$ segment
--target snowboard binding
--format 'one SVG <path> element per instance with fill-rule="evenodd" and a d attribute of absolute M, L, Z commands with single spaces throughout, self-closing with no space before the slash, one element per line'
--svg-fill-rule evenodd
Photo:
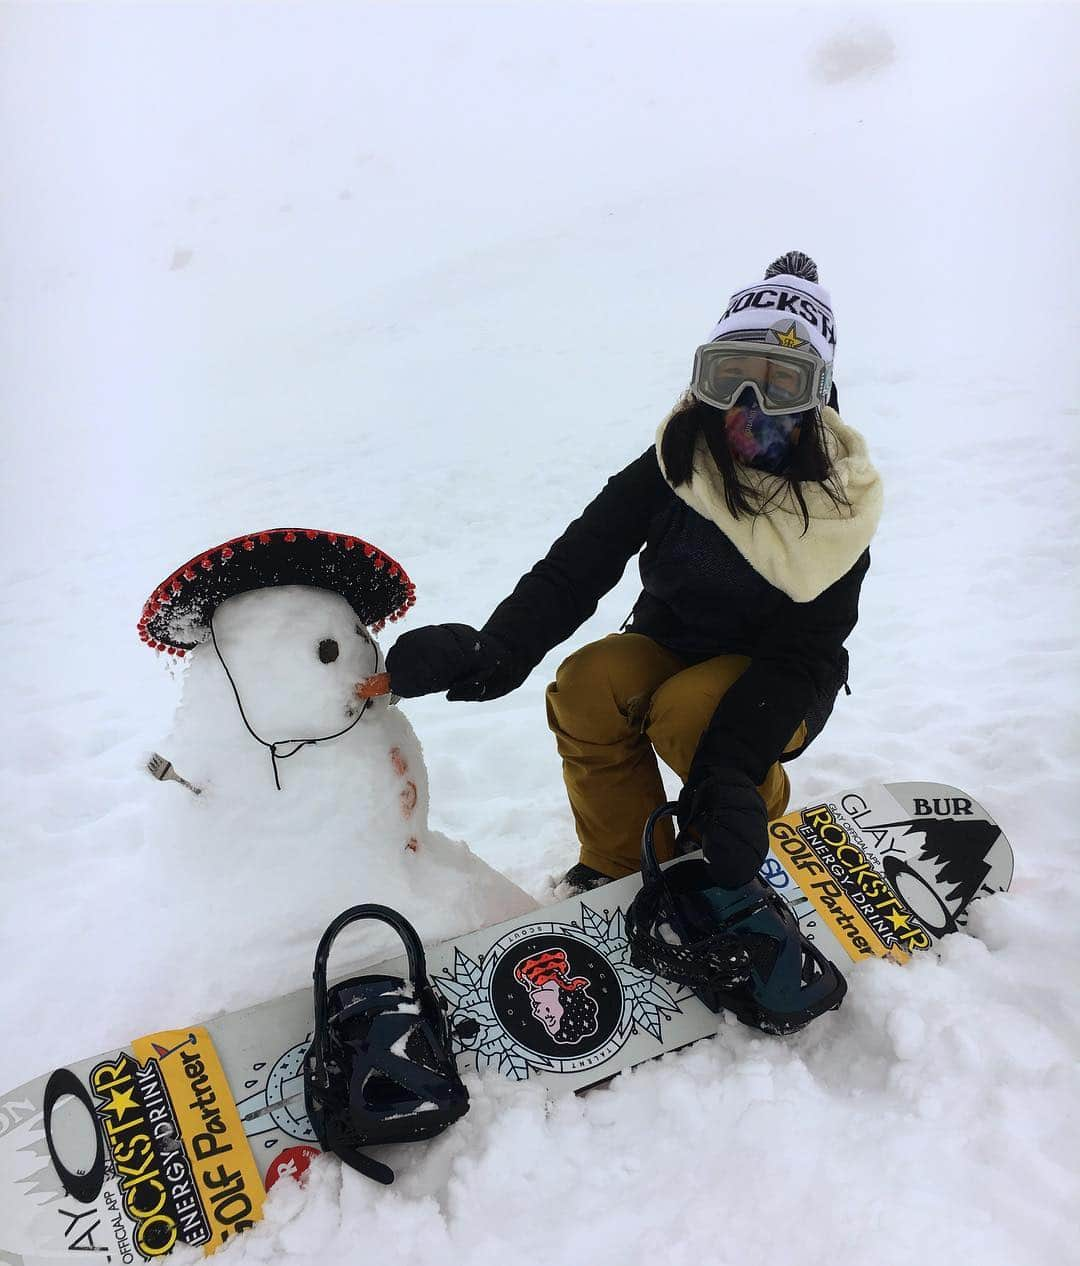
<path fill-rule="evenodd" d="M 304 1064 L 305 1104 L 320 1145 L 366 1176 L 387 1185 L 394 1181 L 394 1171 L 359 1150 L 368 1146 L 426 1139 L 436 1136 L 469 1110 L 469 1097 L 459 1075 L 450 1042 L 446 1003 L 429 981 L 422 944 L 412 925 L 392 908 L 365 903 L 344 911 L 329 925 L 317 948 L 314 971 L 314 1031 Z M 327 962 L 333 941 L 348 924 L 363 919 L 376 919 L 391 925 L 405 943 L 409 964 L 409 980 L 387 975 L 357 976 L 326 989 Z"/>
<path fill-rule="evenodd" d="M 641 859 L 643 885 L 627 912 L 626 924 L 633 964 L 687 986 L 712 1010 L 729 1009 L 744 1023 L 776 1035 L 797 1032 L 817 1016 L 839 1006 L 847 990 L 844 976 L 801 932 L 792 908 L 759 876 L 737 890 L 717 887 L 705 860 L 699 856 L 679 859 L 661 870 L 652 844 L 655 822 L 674 813 L 677 805 L 669 802 L 651 814 L 643 833 Z"/>

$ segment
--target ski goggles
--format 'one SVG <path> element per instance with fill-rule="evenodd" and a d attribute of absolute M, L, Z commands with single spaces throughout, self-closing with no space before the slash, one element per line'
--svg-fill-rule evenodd
<path fill-rule="evenodd" d="M 789 413 L 827 404 L 831 379 L 830 367 L 815 355 L 802 351 L 758 343 L 732 340 L 708 343 L 697 348 L 690 391 L 701 401 L 722 409 L 731 408 L 745 387 L 753 389 L 763 412 L 770 414 Z"/>

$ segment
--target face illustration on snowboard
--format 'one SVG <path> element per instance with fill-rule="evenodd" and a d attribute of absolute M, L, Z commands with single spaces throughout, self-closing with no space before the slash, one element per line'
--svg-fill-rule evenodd
<path fill-rule="evenodd" d="M 279 586 L 241 593 L 223 602 L 214 613 L 213 630 L 219 654 L 231 677 L 247 722 L 262 741 L 269 743 L 334 735 L 353 722 L 361 705 L 355 695 L 355 685 L 383 668 L 380 651 L 348 602 L 338 593 L 307 586 Z"/>
<path fill-rule="evenodd" d="M 557 1044 L 573 1044 L 597 1032 L 598 1003 L 589 995 L 590 982 L 586 977 L 571 976 L 567 955 L 562 948 L 549 948 L 535 956 L 522 959 L 514 968 L 514 980 L 528 992 L 532 1014 Z"/>
<path fill-rule="evenodd" d="M 560 1026 L 565 1013 L 565 1009 L 560 999 L 560 988 L 556 981 L 552 980 L 532 991 L 530 999 L 530 1005 L 534 1016 L 557 1041 Z"/>

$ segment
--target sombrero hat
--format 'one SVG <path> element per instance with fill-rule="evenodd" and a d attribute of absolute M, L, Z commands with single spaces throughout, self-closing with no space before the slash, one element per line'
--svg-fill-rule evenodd
<path fill-rule="evenodd" d="M 338 592 L 349 602 L 364 625 L 374 632 L 402 617 L 415 602 L 415 587 L 401 566 L 382 551 L 357 536 L 307 529 L 278 528 L 235 538 L 193 557 L 157 586 L 146 601 L 138 625 L 139 637 L 152 649 L 180 656 L 209 638 L 211 615 L 224 600 L 241 593 L 277 585 L 306 585 Z"/>

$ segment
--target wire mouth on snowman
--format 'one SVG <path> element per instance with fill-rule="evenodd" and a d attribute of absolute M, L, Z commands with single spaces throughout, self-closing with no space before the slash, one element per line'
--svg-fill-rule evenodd
<path fill-rule="evenodd" d="M 303 748 L 330 742 L 348 733 L 365 715 L 377 696 L 389 694 L 389 690 L 372 690 L 370 694 L 361 694 L 362 686 L 379 679 L 380 653 L 375 639 L 352 612 L 353 631 L 365 644 L 368 671 L 359 685 L 352 685 L 344 697 L 343 714 L 348 723 L 327 733 L 303 733 L 287 738 L 265 738 L 249 713 L 252 707 L 251 690 L 248 694 L 248 706 L 244 706 L 244 698 L 237 677 L 242 675 L 235 663 L 231 666 L 222 646 L 223 641 L 228 642 L 228 633 L 220 639 L 217 625 L 219 612 L 249 595 L 239 595 L 212 613 L 209 620 L 210 641 L 228 680 L 244 726 L 253 739 L 269 751 L 275 787 L 281 791 L 281 778 L 277 763 L 295 755 Z M 346 662 L 342 662 L 341 634 L 310 639 L 304 635 L 290 650 L 294 657 L 299 651 L 299 658 L 292 659 L 292 672 L 301 687 L 312 684 L 309 669 L 313 661 L 329 667 L 336 666 L 346 672 L 357 664 L 357 646 L 350 647 Z M 312 657 L 304 666 L 304 655 Z"/>

